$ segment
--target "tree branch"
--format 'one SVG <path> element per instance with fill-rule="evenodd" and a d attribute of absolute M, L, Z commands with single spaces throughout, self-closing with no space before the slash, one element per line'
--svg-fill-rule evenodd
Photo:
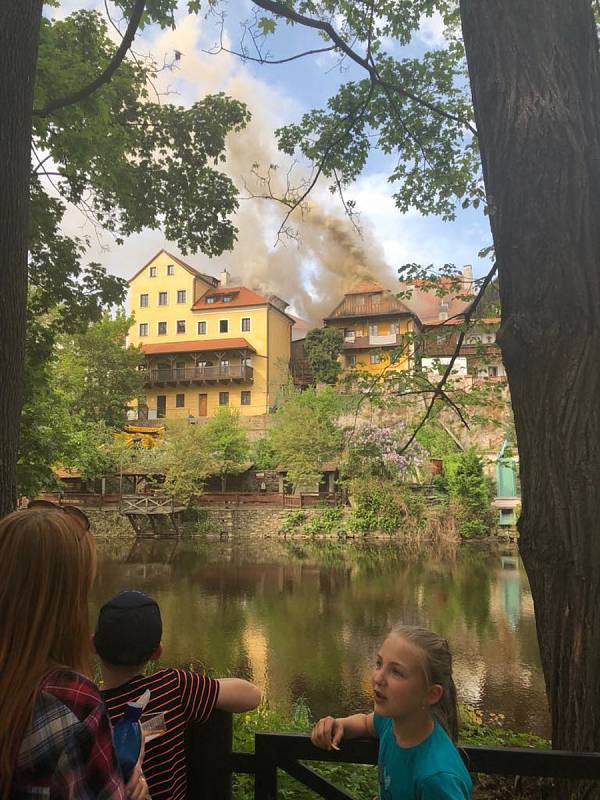
<path fill-rule="evenodd" d="M 361 56 L 353 50 L 337 32 L 330 23 L 300 14 L 293 9 L 276 0 L 251 0 L 254 4 L 276 16 L 283 17 L 306 27 L 322 31 L 327 34 L 333 43 L 352 60 L 368 72 L 372 81 L 397 93 L 428 109 L 432 112 L 449 120 L 463 125 L 477 136 L 477 131 L 469 122 L 448 112 L 423 98 L 408 91 L 403 88 L 388 81 L 383 81 L 376 73 L 368 59 Z"/>
<path fill-rule="evenodd" d="M 435 387 L 425 413 L 407 441 L 399 452 L 403 453 L 408 449 L 429 418 L 433 410 L 436 400 L 441 399 L 449 403 L 458 414 L 465 425 L 465 421 L 457 406 L 447 395 L 444 388 L 451 373 L 462 346 L 465 336 L 466 331 L 462 330 L 458 338 L 454 352 L 443 374 Z M 464 315 L 465 325 L 469 324 L 487 288 L 494 276 L 497 270 L 497 262 L 495 262 L 483 281 L 475 299 Z"/>
<path fill-rule="evenodd" d="M 99 76 L 86 86 L 79 90 L 63 97 L 49 102 L 44 108 L 32 110 L 35 117 L 45 117 L 60 109 L 77 103 L 90 96 L 105 83 L 109 82 L 123 61 L 135 37 L 145 8 L 146 0 L 136 0 L 135 5 L 128 26 L 121 43 L 107 67 Z"/>

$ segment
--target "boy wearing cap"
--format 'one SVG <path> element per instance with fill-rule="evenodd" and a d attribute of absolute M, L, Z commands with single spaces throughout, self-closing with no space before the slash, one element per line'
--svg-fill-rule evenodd
<path fill-rule="evenodd" d="M 152 693 L 144 714 L 146 720 L 163 713 L 166 725 L 165 733 L 146 743 L 143 768 L 152 800 L 186 800 L 187 793 L 184 737 L 187 724 L 193 720 L 206 720 L 215 707 L 232 713 L 252 710 L 260 703 L 261 693 L 257 687 L 245 680 L 233 678 L 214 679 L 190 671 L 166 668 L 146 677 L 143 673 L 147 662 L 158 660 L 162 653 L 162 624 L 159 606 L 152 598 L 142 592 L 126 591 L 115 596 L 101 608 L 94 638 L 94 646 L 102 665 L 104 702 L 113 725 L 120 719 L 127 703 L 137 699 L 148 689 Z"/>

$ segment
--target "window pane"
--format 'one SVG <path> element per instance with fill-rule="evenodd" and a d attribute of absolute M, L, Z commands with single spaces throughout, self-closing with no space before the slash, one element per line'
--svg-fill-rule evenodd
<path fill-rule="evenodd" d="M 178 290 L 177 293 L 177 302 L 178 304 L 182 304 L 186 302 L 186 290 Z"/>
<path fill-rule="evenodd" d="M 148 305 L 148 294 L 141 294 L 140 297 L 140 307 L 147 307 Z"/>
<path fill-rule="evenodd" d="M 141 323 L 139 327 L 139 335 L 142 336 L 147 336 L 148 334 L 148 324 L 146 323 Z"/>
<path fill-rule="evenodd" d="M 219 329 L 220 333 L 224 333 L 228 332 L 228 320 L 220 320 L 219 323 Z"/>
<path fill-rule="evenodd" d="M 198 335 L 205 335 L 207 330 L 207 323 L 204 321 L 200 321 L 199 323 L 198 321 L 197 329 Z"/>
<path fill-rule="evenodd" d="M 159 322 L 158 325 L 158 334 L 161 335 L 165 335 L 167 332 L 167 323 L 166 321 L 164 322 Z"/>
<path fill-rule="evenodd" d="M 167 300 L 168 296 L 167 292 L 159 292 L 159 305 L 164 306 L 162 305 L 167 305 Z"/>
<path fill-rule="evenodd" d="M 249 332 L 250 330 L 250 318 L 242 318 L 242 331 L 245 332 Z"/>
<path fill-rule="evenodd" d="M 220 392 L 219 395 L 219 405 L 221 406 L 225 406 L 229 404 L 229 392 Z"/>
<path fill-rule="evenodd" d="M 183 408 L 185 405 L 185 395 L 183 394 L 176 394 L 176 407 L 179 408 Z"/>
<path fill-rule="evenodd" d="M 150 277 L 156 277 L 157 271 L 156 267 L 150 267 Z"/>
<path fill-rule="evenodd" d="M 175 271 L 174 265 L 168 265 L 167 268 L 167 275 L 171 276 L 174 275 Z"/>
<path fill-rule="evenodd" d="M 183 333 L 185 333 L 186 329 L 186 324 L 185 320 L 178 320 L 177 323 L 177 332 L 178 334 Z"/>
<path fill-rule="evenodd" d="M 241 405 L 250 405 L 251 403 L 251 392 L 249 391 L 242 391 L 241 394 Z"/>

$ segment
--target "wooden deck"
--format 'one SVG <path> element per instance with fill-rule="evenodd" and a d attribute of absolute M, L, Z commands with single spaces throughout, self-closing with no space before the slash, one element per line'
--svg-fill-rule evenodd
<path fill-rule="evenodd" d="M 186 509 L 185 505 L 179 504 L 173 496 L 131 495 L 123 495 L 119 507 L 119 513 L 128 518 L 138 538 L 148 535 L 158 536 L 165 535 L 174 535 L 178 538 L 183 537 L 183 513 Z"/>

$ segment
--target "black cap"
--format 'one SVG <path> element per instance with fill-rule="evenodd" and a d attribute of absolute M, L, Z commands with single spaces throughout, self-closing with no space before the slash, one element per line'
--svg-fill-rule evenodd
<path fill-rule="evenodd" d="M 148 661 L 161 642 L 162 632 L 162 623 L 159 606 L 149 595 L 138 591 L 123 591 L 107 602 L 100 610 L 94 639 L 96 650 L 100 658 L 108 664 L 128 666 L 141 665 Z"/>

